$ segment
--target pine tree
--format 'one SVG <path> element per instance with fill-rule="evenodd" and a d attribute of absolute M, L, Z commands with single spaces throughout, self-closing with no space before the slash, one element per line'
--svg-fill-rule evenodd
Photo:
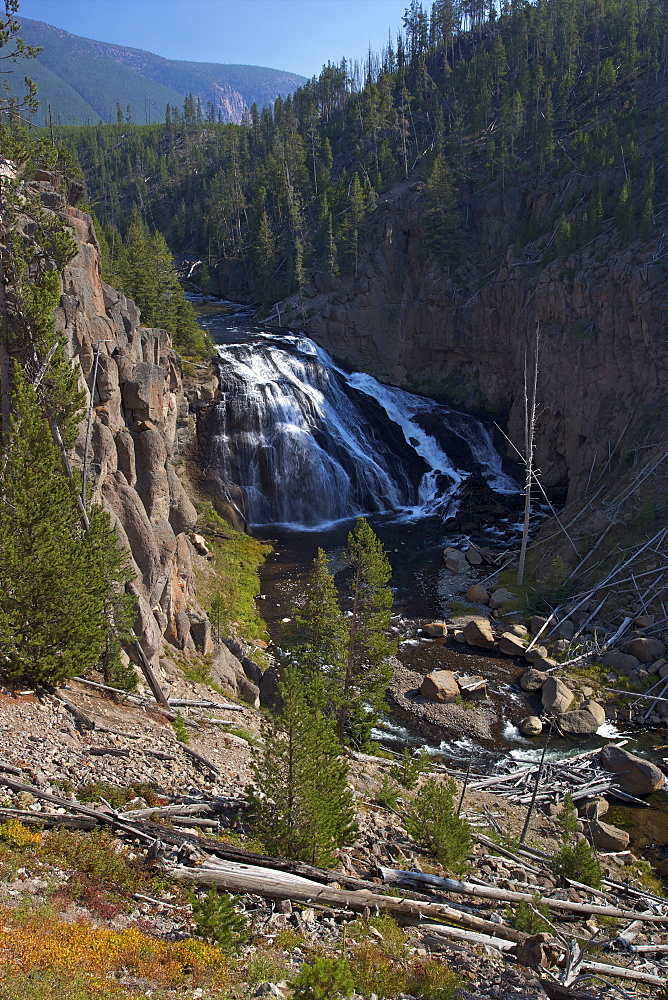
<path fill-rule="evenodd" d="M 391 567 L 380 541 L 364 518 L 359 518 L 348 538 L 347 553 L 352 569 L 350 588 L 353 603 L 348 625 L 347 655 L 337 715 L 337 734 L 341 742 L 348 741 L 361 746 L 368 742 L 370 731 L 382 706 L 387 686 L 391 677 L 389 658 L 396 654 L 397 644 L 387 636 L 393 605 L 393 594 L 388 584 L 391 576 Z"/>
<path fill-rule="evenodd" d="M 83 533 L 73 484 L 62 473 L 60 455 L 53 441 L 33 387 L 26 384 L 17 366 L 14 377 L 13 414 L 9 442 L 0 467 L 0 636 L 3 654 L 2 669 L 12 676 L 56 683 L 94 666 L 105 653 L 113 660 L 114 631 L 117 638 L 127 626 L 127 606 L 114 600 L 127 576 L 124 554 L 116 547 L 116 536 L 104 511 L 91 510 L 89 532 Z"/>
<path fill-rule="evenodd" d="M 423 246 L 426 252 L 432 255 L 441 263 L 447 266 L 457 258 L 459 252 L 460 236 L 460 225 L 454 188 L 445 157 L 440 152 L 436 157 L 430 174 L 427 191 L 427 207 L 423 214 Z"/>
<path fill-rule="evenodd" d="M 332 865 L 336 848 L 350 842 L 356 832 L 351 794 L 347 786 L 348 766 L 335 735 L 332 723 L 310 704 L 306 688 L 295 668 L 288 668 L 279 687 L 283 705 L 281 715 L 265 724 L 263 747 L 258 751 L 253 767 L 254 787 L 248 791 L 253 831 L 262 840 L 268 852 L 323 865 Z"/>
<path fill-rule="evenodd" d="M 347 659 L 348 631 L 346 620 L 342 614 L 333 575 L 329 569 L 325 552 L 320 548 L 306 582 L 304 604 L 294 615 L 300 634 L 298 653 L 300 667 L 308 679 L 311 699 L 325 711 L 334 709 L 339 703 Z"/>

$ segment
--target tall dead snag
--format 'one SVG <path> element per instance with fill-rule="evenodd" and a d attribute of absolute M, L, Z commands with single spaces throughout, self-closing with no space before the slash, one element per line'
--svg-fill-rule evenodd
<path fill-rule="evenodd" d="M 531 487 L 535 475 L 533 467 L 535 426 L 537 412 L 537 389 L 540 328 L 538 325 L 533 344 L 533 357 L 530 373 L 528 350 L 525 350 L 524 365 L 524 391 L 525 423 L 524 458 L 526 474 L 525 481 L 525 497 L 523 527 L 517 575 L 517 584 L 522 585 L 524 576 L 531 510 Z"/>

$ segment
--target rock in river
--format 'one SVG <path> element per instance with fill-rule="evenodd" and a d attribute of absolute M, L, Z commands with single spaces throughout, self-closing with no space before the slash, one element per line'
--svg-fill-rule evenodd
<path fill-rule="evenodd" d="M 515 656 L 523 656 L 527 645 L 526 641 L 509 632 L 504 632 L 501 636 L 499 642 L 499 650 L 506 655 Z"/>
<path fill-rule="evenodd" d="M 541 693 L 543 706 L 547 711 L 551 711 L 557 713 L 566 713 L 574 698 L 573 692 L 560 680 L 552 676 L 548 676 L 542 687 Z"/>
<path fill-rule="evenodd" d="M 599 723 L 589 711 L 582 709 L 561 713 L 559 720 L 559 726 L 562 731 L 568 735 L 585 736 L 591 736 L 595 735 L 599 727 Z"/>
<path fill-rule="evenodd" d="M 530 737 L 537 736 L 541 734 L 543 727 L 542 723 L 539 717 L 535 716 L 528 716 L 521 721 L 518 727 L 521 734 Z"/>
<path fill-rule="evenodd" d="M 665 784 L 665 777 L 663 773 L 657 766 L 634 755 L 622 748 L 609 744 L 600 751 L 600 763 L 603 768 L 618 775 L 618 784 L 621 789 L 633 795 L 645 795 L 663 788 Z"/>
<path fill-rule="evenodd" d="M 494 647 L 494 635 L 489 621 L 483 618 L 471 619 L 464 627 L 463 632 L 467 643 L 471 646 L 489 649 Z"/>
<path fill-rule="evenodd" d="M 534 668 L 531 668 L 523 674 L 520 679 L 520 685 L 523 690 L 529 692 L 540 690 L 547 679 L 549 675 Z"/>
<path fill-rule="evenodd" d="M 595 819 L 589 821 L 586 827 L 586 831 L 595 846 L 605 851 L 616 852 L 623 851 L 628 848 L 630 841 L 630 837 L 627 832 L 599 820 Z"/>
<path fill-rule="evenodd" d="M 430 700 L 445 703 L 454 701 L 460 695 L 460 690 L 452 672 L 448 670 L 436 670 L 424 677 L 420 689 L 422 695 Z"/>

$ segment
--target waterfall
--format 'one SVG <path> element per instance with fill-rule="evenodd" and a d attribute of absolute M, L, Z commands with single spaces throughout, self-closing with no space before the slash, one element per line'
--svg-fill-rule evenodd
<path fill-rule="evenodd" d="M 516 485 L 504 474 L 488 428 L 474 418 L 399 389 L 384 386 L 366 373 L 345 373 L 328 354 L 305 336 L 244 331 L 226 324 L 223 343 L 217 343 L 221 399 L 212 414 L 212 461 L 218 481 L 242 488 L 247 498 L 247 517 L 252 524 L 285 524 L 310 529 L 362 514 L 394 512 L 397 517 L 415 519 L 432 513 L 451 514 L 453 494 L 467 474 L 479 468 L 495 489 L 516 491 Z M 220 332 L 209 322 L 214 338 Z"/>

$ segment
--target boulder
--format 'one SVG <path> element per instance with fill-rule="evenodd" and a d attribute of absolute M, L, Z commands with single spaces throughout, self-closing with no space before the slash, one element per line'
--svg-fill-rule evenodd
<path fill-rule="evenodd" d="M 579 816 L 585 819 L 599 819 L 609 811 L 609 803 L 603 796 L 578 804 L 578 812 Z"/>
<path fill-rule="evenodd" d="M 489 602 L 490 608 L 497 609 L 508 602 L 516 599 L 516 595 L 505 588 L 501 587 L 492 593 Z"/>
<path fill-rule="evenodd" d="M 628 848 L 630 841 L 630 837 L 627 832 L 597 819 L 593 819 L 587 823 L 586 832 L 592 842 L 596 847 L 605 851 L 616 852 L 624 851 Z"/>
<path fill-rule="evenodd" d="M 602 663 L 604 667 L 612 669 L 624 675 L 628 676 L 632 670 L 637 670 L 640 665 L 640 661 L 634 656 L 626 653 L 616 652 L 608 652 L 602 659 Z"/>
<path fill-rule="evenodd" d="M 534 668 L 531 668 L 523 674 L 520 679 L 520 685 L 523 690 L 529 692 L 540 691 L 549 675 Z"/>
<path fill-rule="evenodd" d="M 636 637 L 625 644 L 624 649 L 626 653 L 636 657 L 642 663 L 650 663 L 667 653 L 665 644 L 656 638 L 644 637 Z"/>
<path fill-rule="evenodd" d="M 556 660 L 548 656 L 541 656 L 533 660 L 533 665 L 536 670 L 548 672 L 558 665 Z"/>
<path fill-rule="evenodd" d="M 523 656 L 526 648 L 526 641 L 509 632 L 504 632 L 499 639 L 499 650 L 506 655 L 515 656 Z"/>
<path fill-rule="evenodd" d="M 642 795 L 649 794 L 664 787 L 665 783 L 665 777 L 662 771 L 654 764 L 636 756 L 624 749 L 610 744 L 601 750 L 599 757 L 602 768 L 618 775 L 617 783 L 622 790 L 634 795 Z"/>
<path fill-rule="evenodd" d="M 260 706 L 260 688 L 244 675 L 238 678 L 237 684 L 239 697 L 253 708 L 257 710 Z"/>
<path fill-rule="evenodd" d="M 541 693 L 543 707 L 548 711 L 553 712 L 558 714 L 567 712 L 574 698 L 574 694 L 564 683 L 554 676 L 548 676 L 542 686 Z"/>
<path fill-rule="evenodd" d="M 485 587 L 479 584 L 475 584 L 467 589 L 465 596 L 467 601 L 478 604 L 487 605 L 489 602 L 490 597 L 489 593 Z"/>
<path fill-rule="evenodd" d="M 491 625 L 486 619 L 472 619 L 463 627 L 463 633 L 467 644 L 471 646 L 487 649 L 494 648 L 494 637 Z"/>
<path fill-rule="evenodd" d="M 560 623 L 552 630 L 551 635 L 558 639 L 562 639 L 570 641 L 573 637 L 575 633 L 575 627 L 573 622 L 567 619 Z"/>
<path fill-rule="evenodd" d="M 209 555 L 210 551 L 203 536 L 197 533 L 193 533 L 190 537 L 194 548 L 198 554 L 205 556 Z"/>
<path fill-rule="evenodd" d="M 536 636 L 547 622 L 547 618 L 540 616 L 535 615 L 531 617 L 529 624 L 529 629 L 532 635 Z"/>
<path fill-rule="evenodd" d="M 550 934 L 544 932 L 526 937 L 516 945 L 515 951 L 518 964 L 537 970 L 556 968 L 562 954 L 561 948 Z"/>
<path fill-rule="evenodd" d="M 506 631 L 519 638 L 528 638 L 528 630 L 526 626 L 522 624 L 518 623 L 513 623 L 508 625 Z"/>
<path fill-rule="evenodd" d="M 484 700 L 487 696 L 486 680 L 480 676 L 466 676 L 459 678 L 457 682 L 459 686 L 462 696 L 466 700 Z"/>
<path fill-rule="evenodd" d="M 239 695 L 239 677 L 244 676 L 240 661 L 229 651 L 225 645 L 217 645 L 214 654 L 210 670 L 212 678 L 225 692 L 235 697 Z"/>
<path fill-rule="evenodd" d="M 456 642 L 460 644 L 466 644 L 466 639 L 464 633 L 461 629 L 455 629 L 454 634 L 453 632 L 453 637 Z"/>
<path fill-rule="evenodd" d="M 207 617 L 203 617 L 192 615 L 190 617 L 190 634 L 197 650 L 206 656 L 213 651 L 213 647 L 211 623 Z"/>
<path fill-rule="evenodd" d="M 559 727 L 566 735 L 587 736 L 591 736 L 595 735 L 599 727 L 599 723 L 591 713 L 582 709 L 572 711 L 568 711 L 560 715 L 559 720 Z"/>
<path fill-rule="evenodd" d="M 448 703 L 454 701 L 460 694 L 459 686 L 452 672 L 448 670 L 436 670 L 426 676 L 423 680 L 420 689 L 420 693 L 429 700 L 444 703 Z"/>
<path fill-rule="evenodd" d="M 427 637 L 434 638 L 447 636 L 448 630 L 447 624 L 442 622 L 431 622 L 423 625 L 422 630 Z"/>
<path fill-rule="evenodd" d="M 478 566 L 482 564 L 483 560 L 481 555 L 478 550 L 472 547 L 470 547 L 465 550 L 464 554 L 467 561 L 470 565 L 474 566 Z"/>
<path fill-rule="evenodd" d="M 533 664 L 535 661 L 547 656 L 549 654 L 545 646 L 540 645 L 537 645 L 525 651 L 524 656 L 527 662 Z"/>
<path fill-rule="evenodd" d="M 242 668 L 246 677 L 260 688 L 263 674 L 261 669 L 253 660 L 246 656 L 243 656 L 241 661 Z"/>
<path fill-rule="evenodd" d="M 260 685 L 260 699 L 262 706 L 276 710 L 281 709 L 282 701 L 279 691 L 279 676 L 275 667 L 270 666 L 263 673 Z"/>
<path fill-rule="evenodd" d="M 448 547 L 444 549 L 443 557 L 446 568 L 452 572 L 459 573 L 466 571 L 469 565 L 465 555 L 462 551 L 454 548 Z"/>
<path fill-rule="evenodd" d="M 525 717 L 520 723 L 518 727 L 521 734 L 528 737 L 533 737 L 542 734 L 543 726 L 539 717 L 533 715 Z"/>
<path fill-rule="evenodd" d="M 580 710 L 585 710 L 592 714 L 598 723 L 599 726 L 604 724 L 606 720 L 605 708 L 597 702 L 591 699 L 586 699 L 580 706 Z"/>

